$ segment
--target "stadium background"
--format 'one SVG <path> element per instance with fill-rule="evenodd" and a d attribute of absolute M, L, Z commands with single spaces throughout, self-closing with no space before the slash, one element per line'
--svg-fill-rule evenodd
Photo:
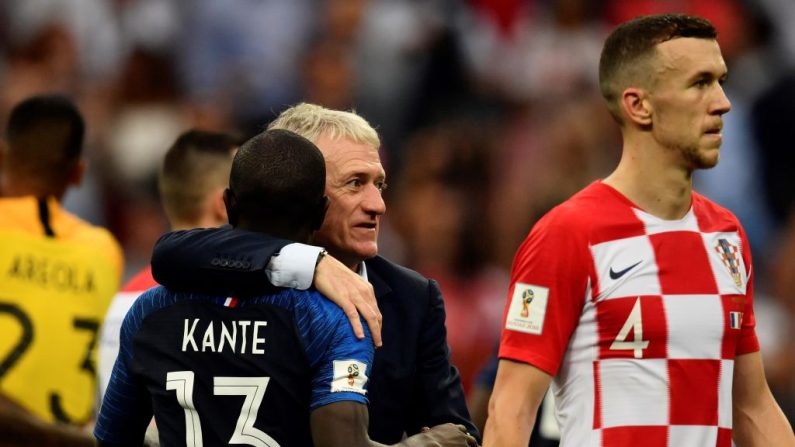
<path fill-rule="evenodd" d="M 66 207 L 88 220 L 108 227 L 124 245 L 128 276 L 147 263 L 155 239 L 168 228 L 157 197 L 156 174 L 162 156 L 177 134 L 191 126 L 252 136 L 285 107 L 302 100 L 361 113 L 378 129 L 383 139 L 382 156 L 388 175 L 387 212 L 380 235 L 381 253 L 440 281 L 446 302 L 450 345 L 467 387 L 496 344 L 513 253 L 538 216 L 590 182 L 609 173 L 620 155 L 620 136 L 599 95 L 596 84 L 599 50 L 610 27 L 637 14 L 683 11 L 704 16 L 715 22 L 730 75 L 725 88 L 734 108 L 725 118 L 722 161 L 716 169 L 696 174 L 697 190 L 734 211 L 746 226 L 754 251 L 758 324 L 769 382 L 791 422 L 795 421 L 795 152 L 790 135 L 795 125 L 795 3 L 790 0 L 30 0 L 8 0 L 0 3 L 0 118 L 4 123 L 11 106 L 33 93 L 58 91 L 76 98 L 87 120 L 89 175 L 82 187 L 66 195 Z"/>

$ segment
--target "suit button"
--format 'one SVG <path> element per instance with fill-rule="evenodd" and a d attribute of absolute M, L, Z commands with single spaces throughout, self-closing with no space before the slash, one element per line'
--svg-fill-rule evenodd
<path fill-rule="evenodd" d="M 251 263 L 247 261 L 246 261 L 244 262 L 243 263 L 243 268 L 247 269 L 251 267 Z"/>
<path fill-rule="evenodd" d="M 214 266 L 218 266 L 219 264 L 219 259 L 217 258 L 213 258 L 211 261 L 211 265 Z"/>
<path fill-rule="evenodd" d="M 226 259 L 222 259 L 220 263 L 220 266 L 225 267 L 229 266 L 229 261 Z"/>

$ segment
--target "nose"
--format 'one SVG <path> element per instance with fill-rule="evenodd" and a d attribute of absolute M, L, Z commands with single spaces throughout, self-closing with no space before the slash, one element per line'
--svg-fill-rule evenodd
<path fill-rule="evenodd" d="M 712 112 L 715 114 L 722 115 L 729 112 L 731 109 L 731 103 L 726 94 L 722 86 L 718 85 L 717 90 L 717 96 L 713 104 L 713 108 Z"/>
<path fill-rule="evenodd" d="M 378 187 L 373 184 L 369 184 L 366 189 L 364 198 L 362 202 L 362 207 L 365 212 L 372 215 L 377 216 L 383 215 L 387 209 L 381 192 Z"/>

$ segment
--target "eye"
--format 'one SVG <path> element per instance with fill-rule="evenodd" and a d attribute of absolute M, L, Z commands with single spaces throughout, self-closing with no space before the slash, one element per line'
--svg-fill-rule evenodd
<path fill-rule="evenodd" d="M 353 178 L 347 182 L 347 185 L 352 187 L 354 188 L 358 188 L 362 186 L 362 181 L 358 178 Z"/>
<path fill-rule="evenodd" d="M 384 181 L 380 181 L 375 183 L 375 185 L 378 190 L 382 193 L 387 190 L 388 186 L 388 184 Z"/>

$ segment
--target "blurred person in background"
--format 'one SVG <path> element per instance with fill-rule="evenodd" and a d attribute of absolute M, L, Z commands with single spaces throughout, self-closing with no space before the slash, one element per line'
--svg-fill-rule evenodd
<path fill-rule="evenodd" d="M 12 109 L 6 129 L 6 139 L 0 162 L 0 268 L 5 278 L 0 283 L 0 351 L 6 353 L 0 365 L 0 393 L 3 415 L 0 421 L 4 441 L 21 441 L 42 445 L 63 436 L 64 445 L 90 445 L 62 427 L 46 426 L 42 422 L 81 427 L 93 421 L 96 383 L 95 349 L 99 330 L 110 300 L 118 287 L 123 268 L 122 252 L 114 237 L 105 229 L 93 226 L 64 210 L 59 203 L 68 189 L 80 184 L 86 165 L 81 155 L 85 125 L 81 114 L 72 102 L 62 95 L 32 96 Z"/>
<path fill-rule="evenodd" d="M 404 162 L 401 179 L 391 188 L 392 222 L 401 239 L 403 261 L 425 276 L 437 280 L 444 296 L 447 328 L 452 362 L 459 370 L 464 390 L 468 397 L 478 371 L 487 363 L 498 340 L 503 296 L 508 284 L 508 273 L 494 264 L 488 235 L 492 234 L 489 220 L 485 218 L 489 194 L 493 189 L 489 141 L 491 135 L 465 119 L 432 125 L 413 136 L 405 148 Z"/>
<path fill-rule="evenodd" d="M 327 194 L 331 202 L 326 218 L 315 238 L 315 243 L 328 249 L 329 256 L 325 256 L 319 247 L 304 246 L 255 234 L 222 229 L 168 233 L 158 242 L 153 257 L 153 272 L 156 279 L 169 288 L 183 290 L 202 284 L 228 294 L 240 290 L 255 292 L 269 286 L 266 282 L 305 289 L 322 277 L 321 268 L 330 268 L 328 262 L 340 262 L 355 276 L 371 283 L 383 317 L 383 347 L 376 351 L 370 387 L 370 437 L 379 443 L 396 443 L 408 435 L 407 442 L 426 442 L 436 440 L 443 445 L 456 441 L 463 433 L 451 424 L 459 424 L 472 434 L 478 434 L 469 419 L 458 372 L 451 364 L 446 337 L 444 304 L 437 283 L 378 256 L 379 221 L 386 209 L 382 196 L 386 182 L 378 151 L 380 143 L 377 133 L 363 118 L 353 113 L 333 110 L 310 104 L 299 104 L 283 112 L 268 128 L 293 130 L 317 143 L 327 162 Z M 345 313 L 358 319 L 354 307 Z"/>
<path fill-rule="evenodd" d="M 228 184 L 233 157 L 240 143 L 239 139 L 227 134 L 193 129 L 181 134 L 169 149 L 164 158 L 159 177 L 159 188 L 163 207 L 173 230 L 196 228 L 218 227 L 227 223 L 227 214 L 223 199 L 223 192 Z M 119 332 L 125 316 L 137 297 L 147 290 L 158 285 L 151 275 L 151 267 L 147 266 L 131 278 L 116 295 L 111 303 L 102 328 L 99 345 L 99 400 L 100 404 L 110 379 L 119 348 Z M 146 434 L 151 445 L 155 441 L 156 431 L 152 430 Z"/>
<path fill-rule="evenodd" d="M 537 409 L 552 380 L 563 445 L 731 445 L 732 438 L 740 445 L 795 445 L 792 429 L 768 388 L 760 355 L 753 308 L 753 271 L 748 240 L 738 220 L 732 213 L 693 191 L 693 171 L 715 167 L 720 156 L 722 117 L 732 107 L 721 86 L 728 73 L 711 23 L 698 17 L 669 14 L 636 18 L 617 27 L 606 40 L 600 61 L 599 80 L 609 110 L 621 127 L 623 138 L 622 159 L 613 173 L 581 191 L 541 219 L 517 252 L 506 309 L 497 378 L 490 403 L 484 446 L 527 446 Z"/>

